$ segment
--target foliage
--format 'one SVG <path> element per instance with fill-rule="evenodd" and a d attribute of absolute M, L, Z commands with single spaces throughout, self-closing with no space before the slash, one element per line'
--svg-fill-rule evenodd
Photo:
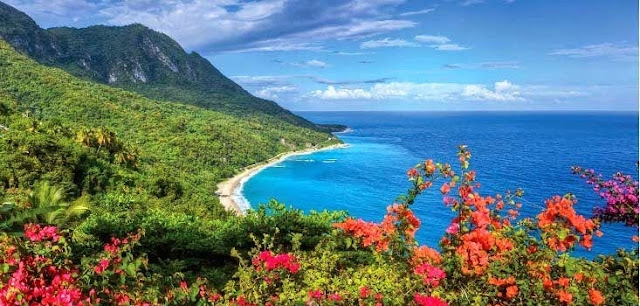
<path fill-rule="evenodd" d="M 81 197 L 70 203 L 65 201 L 65 192 L 63 188 L 51 186 L 48 182 L 44 182 L 34 191 L 30 192 L 25 207 L 18 207 L 13 203 L 8 203 L 4 204 L 5 209 L 2 215 L 7 216 L 0 223 L 0 228 L 7 230 L 12 230 L 28 222 L 37 222 L 43 224 L 69 227 L 73 221 L 78 220 L 90 210 L 90 205 L 87 197 Z"/>
<path fill-rule="evenodd" d="M 621 250 L 616 254 L 589 260 L 571 256 L 570 251 L 579 246 L 591 248 L 591 235 L 600 235 L 597 221 L 578 215 L 573 208 L 574 198 L 568 195 L 549 198 L 542 212 L 535 218 L 516 219 L 521 191 L 493 196 L 481 196 L 474 170 L 468 170 L 471 153 L 463 146 L 459 151 L 460 169 L 456 171 L 449 165 L 429 160 L 408 171 L 411 188 L 392 205 L 380 224 L 348 218 L 339 213 L 314 213 L 308 216 L 274 202 L 245 217 L 235 217 L 213 224 L 178 214 L 169 217 L 165 211 L 125 221 L 127 208 L 118 215 L 111 215 L 112 222 L 94 215 L 74 230 L 70 244 L 68 231 L 61 232 L 53 225 L 25 224 L 23 237 L 1 234 L 0 239 L 1 264 L 3 272 L 0 276 L 0 296 L 5 304 L 20 300 L 29 303 L 173 304 L 280 305 L 302 304 L 315 305 L 512 305 L 548 305 L 593 304 L 637 305 L 638 301 L 638 250 Z M 418 244 L 413 237 L 421 224 L 412 212 L 416 197 L 438 184 L 443 202 L 457 214 L 440 242 L 440 250 Z M 210 282 L 186 271 L 197 271 L 192 267 L 180 267 L 177 271 L 154 260 L 168 256 L 157 251 L 173 247 L 176 255 L 192 259 L 227 251 L 239 264 L 233 276 L 223 276 L 224 285 Z M 137 226 L 166 234 L 169 238 L 164 242 L 157 241 L 159 234 L 147 236 L 141 231 L 122 239 L 81 237 L 88 233 L 126 231 Z M 120 196 L 103 199 L 119 205 L 135 205 L 136 200 Z M 250 243 L 257 247 L 250 250 L 244 248 Z M 204 222 L 204 226 L 189 225 L 197 222 Z M 206 227 L 198 236 L 189 236 Z M 232 250 L 233 242 L 242 248 Z M 235 264 L 229 257 L 227 266 Z"/>

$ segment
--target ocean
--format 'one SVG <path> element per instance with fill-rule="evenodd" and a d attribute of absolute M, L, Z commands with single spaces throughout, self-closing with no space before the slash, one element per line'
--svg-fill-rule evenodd
<path fill-rule="evenodd" d="M 346 210 L 351 216 L 377 222 L 383 218 L 386 206 L 393 203 L 395 198 L 407 191 L 410 185 L 406 178 L 406 170 L 429 158 L 457 165 L 457 149 L 460 144 L 468 145 L 472 153 L 471 166 L 476 172 L 481 194 L 488 195 L 523 188 L 521 216 L 536 216 L 544 206 L 544 200 L 554 195 L 575 194 L 578 200 L 575 207 L 579 212 L 590 216 L 593 207 L 604 203 L 581 178 L 570 173 L 570 166 L 575 165 L 595 169 L 607 178 L 617 171 L 632 173 L 637 180 L 636 162 L 639 150 L 638 113 L 606 112 L 302 112 L 298 114 L 316 123 L 336 123 L 350 126 L 350 132 L 337 134 L 350 147 L 293 157 L 261 171 L 246 182 L 242 191 L 246 200 L 254 207 L 273 199 L 303 210 Z M 416 236 L 419 242 L 435 247 L 452 217 L 452 212 L 443 203 L 437 187 L 419 197 L 412 208 L 423 223 Z M 638 247 L 631 237 L 637 234 L 637 229 L 608 223 L 601 228 L 605 235 L 601 238 L 594 237 L 594 248 L 589 252 L 579 249 L 575 254 L 592 258 L 597 254 L 611 254 L 619 247 Z"/>

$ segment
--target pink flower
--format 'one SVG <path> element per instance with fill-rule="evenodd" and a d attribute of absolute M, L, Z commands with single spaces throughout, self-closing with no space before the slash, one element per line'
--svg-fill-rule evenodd
<path fill-rule="evenodd" d="M 433 287 L 437 287 L 442 279 L 446 278 L 446 273 L 441 269 L 433 266 L 428 263 L 424 263 L 414 268 L 414 274 L 418 275 L 422 277 L 425 284 Z"/>
<path fill-rule="evenodd" d="M 446 233 L 451 234 L 455 234 L 459 232 L 460 227 L 459 223 L 455 222 L 453 223 L 451 223 L 449 227 L 446 229 Z"/>

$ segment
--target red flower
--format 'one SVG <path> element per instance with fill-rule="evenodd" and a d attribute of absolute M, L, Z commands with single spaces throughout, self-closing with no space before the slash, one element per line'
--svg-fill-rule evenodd
<path fill-rule="evenodd" d="M 342 297 L 338 294 L 336 293 L 332 293 L 334 294 L 330 294 L 327 299 L 329 301 L 333 301 L 337 302 L 342 301 Z"/>
<path fill-rule="evenodd" d="M 309 291 L 308 294 L 309 298 L 317 300 L 322 300 L 324 294 L 321 290 L 317 289 L 318 290 Z"/>
<path fill-rule="evenodd" d="M 279 254 L 274 256 L 270 251 L 262 251 L 258 256 L 254 258 L 252 262 L 258 270 L 263 267 L 268 271 L 279 269 L 283 269 L 288 271 L 294 274 L 298 272 L 300 268 L 300 265 L 293 254 L 285 253 L 287 254 Z"/>
<path fill-rule="evenodd" d="M 424 306 L 448 306 L 448 304 L 440 299 L 436 297 L 433 297 L 416 293 L 414 296 L 414 300 L 417 305 Z"/>
<path fill-rule="evenodd" d="M 359 293 L 361 299 L 365 299 L 370 295 L 371 291 L 368 287 L 364 286 L 360 288 Z"/>

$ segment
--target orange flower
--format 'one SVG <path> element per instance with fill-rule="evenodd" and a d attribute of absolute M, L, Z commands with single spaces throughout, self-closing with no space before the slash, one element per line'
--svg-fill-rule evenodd
<path fill-rule="evenodd" d="M 475 171 L 470 171 L 464 174 L 466 180 L 470 182 L 475 180 Z"/>
<path fill-rule="evenodd" d="M 589 296 L 591 304 L 596 305 L 601 305 L 605 302 L 605 298 L 603 296 L 601 292 L 593 288 L 592 287 L 589 291 Z"/>
<path fill-rule="evenodd" d="M 584 277 L 584 273 L 580 272 L 581 273 L 577 273 L 574 275 L 574 279 L 579 283 L 581 283 L 583 281 Z"/>
<path fill-rule="evenodd" d="M 450 185 L 446 183 L 444 184 L 443 184 L 440 190 L 442 194 L 448 194 L 450 191 Z"/>
<path fill-rule="evenodd" d="M 592 237 L 591 235 L 584 235 L 580 242 L 580 245 L 584 247 L 588 250 L 590 250 L 592 247 L 593 246 Z"/>
<path fill-rule="evenodd" d="M 334 224 L 334 227 L 341 229 L 346 233 L 351 235 L 356 238 L 362 238 L 362 244 L 364 247 L 375 246 L 377 251 L 387 251 L 389 242 L 381 226 L 375 223 L 363 221 L 361 218 L 357 220 L 350 218 L 343 222 Z"/>
<path fill-rule="evenodd" d="M 564 277 L 557 279 L 557 284 L 563 287 L 568 287 L 570 283 L 570 279 L 565 277 Z"/>
<path fill-rule="evenodd" d="M 557 292 L 559 300 L 567 305 L 570 305 L 572 301 L 573 297 L 572 294 L 571 294 L 566 291 L 562 290 Z"/>
<path fill-rule="evenodd" d="M 435 164 L 434 164 L 433 160 L 430 159 L 425 162 L 425 172 L 429 175 L 433 174 L 435 172 L 436 168 Z"/>
<path fill-rule="evenodd" d="M 516 218 L 518 215 L 519 214 L 517 210 L 512 209 L 511 208 L 508 212 L 510 216 L 512 219 L 516 219 Z"/>
<path fill-rule="evenodd" d="M 512 285 L 506 288 L 506 297 L 509 299 L 511 299 L 518 295 L 518 288 L 516 285 Z"/>
<path fill-rule="evenodd" d="M 544 241 L 554 250 L 563 252 L 573 247 L 576 241 L 580 240 L 580 245 L 588 249 L 592 248 L 591 234 L 595 229 L 595 222 L 580 215 L 574 210 L 573 206 L 574 202 L 568 197 L 556 196 L 546 201 L 546 208 L 537 216 L 538 220 L 538 225 L 542 232 Z M 561 237 L 559 233 L 564 233 Z M 582 239 L 579 238 L 582 234 Z"/>
<path fill-rule="evenodd" d="M 462 268 L 462 273 L 466 275 L 481 274 L 486 270 L 489 264 L 489 253 L 495 244 L 495 239 L 490 232 L 483 228 L 477 228 L 465 234 L 460 237 L 462 244 L 458 247 L 456 251 L 463 259 Z"/>
<path fill-rule="evenodd" d="M 430 248 L 426 246 L 421 246 L 414 249 L 412 258 L 410 259 L 411 265 L 415 267 L 424 263 L 428 263 L 432 265 L 437 265 L 441 263 L 442 259 L 440 254 L 437 250 Z"/>
<path fill-rule="evenodd" d="M 418 186 L 419 189 L 422 190 L 430 188 L 432 186 L 432 182 L 430 181 L 426 181 L 428 182 L 423 183 Z"/>

